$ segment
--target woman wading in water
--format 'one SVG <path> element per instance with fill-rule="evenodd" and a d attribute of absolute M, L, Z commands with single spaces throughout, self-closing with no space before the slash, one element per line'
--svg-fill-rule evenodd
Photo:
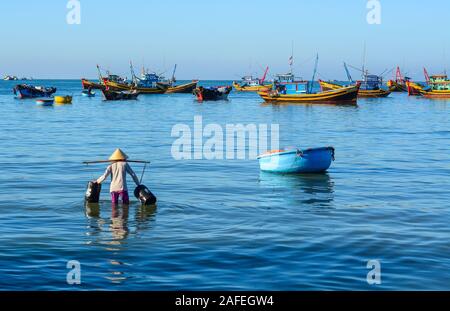
<path fill-rule="evenodd" d="M 106 179 L 107 177 L 111 175 L 111 181 L 110 190 L 112 202 L 115 205 L 119 203 L 119 198 L 121 198 L 123 203 L 127 205 L 130 203 L 126 177 L 128 173 L 130 175 L 137 186 L 140 186 L 140 182 L 137 176 L 128 163 L 127 164 L 128 157 L 122 150 L 118 149 L 110 156 L 109 161 L 114 162 L 108 166 L 104 174 L 96 181 L 98 184 L 102 184 Z"/>

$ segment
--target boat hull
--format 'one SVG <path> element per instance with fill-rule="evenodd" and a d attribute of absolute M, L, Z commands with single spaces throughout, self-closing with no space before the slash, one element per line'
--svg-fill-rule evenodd
<path fill-rule="evenodd" d="M 352 104 L 356 105 L 359 86 L 351 86 L 349 87 L 342 87 L 336 90 L 326 91 L 314 94 L 297 94 L 287 95 L 270 92 L 261 92 L 257 93 L 267 102 L 272 103 L 298 103 L 321 104 Z"/>
<path fill-rule="evenodd" d="M 131 92 L 125 92 L 106 90 L 102 90 L 102 92 L 104 100 L 108 101 L 112 101 L 131 100 L 137 100 L 137 99 L 140 94 L 140 93 L 135 91 Z"/>
<path fill-rule="evenodd" d="M 381 98 L 389 96 L 391 94 L 391 90 L 385 90 L 381 89 L 375 90 L 363 90 L 359 89 L 358 94 L 358 98 Z M 324 91 L 337 90 L 343 87 L 342 85 L 337 84 L 329 82 L 321 81 L 319 81 L 322 90 Z"/>
<path fill-rule="evenodd" d="M 106 88 L 105 87 L 103 84 L 92 82 L 88 80 L 84 79 L 82 79 L 82 85 L 83 89 L 87 90 L 88 89 L 97 89 L 101 90 Z"/>
<path fill-rule="evenodd" d="M 273 85 L 273 84 L 268 85 L 252 86 L 242 86 L 239 84 L 235 82 L 232 84 L 236 91 L 243 92 L 260 92 L 272 89 Z"/>
<path fill-rule="evenodd" d="M 303 174 L 322 173 L 327 171 L 330 167 L 333 161 L 334 161 L 335 151 L 333 147 L 328 147 L 324 148 L 320 148 L 304 150 L 304 151 L 297 150 L 282 152 L 284 151 L 263 155 L 259 157 L 260 167 L 261 171 L 282 174 Z"/>
<path fill-rule="evenodd" d="M 360 90 L 359 89 L 358 98 L 382 98 L 387 97 L 392 93 L 389 89 L 389 91 L 381 89 L 377 90 Z"/>
<path fill-rule="evenodd" d="M 39 99 L 35 101 L 38 106 L 53 106 L 54 102 L 54 100 L 52 99 Z"/>
<path fill-rule="evenodd" d="M 423 91 L 421 92 L 423 97 L 431 99 L 450 99 L 450 90 L 446 90 L 440 91 L 432 90 L 434 91 Z"/>
<path fill-rule="evenodd" d="M 169 87 L 166 92 L 167 93 L 181 93 L 190 94 L 197 88 L 198 82 L 199 81 L 192 81 L 192 82 L 181 85 Z"/>
<path fill-rule="evenodd" d="M 17 85 L 13 90 L 14 94 L 20 99 L 34 98 L 45 97 L 50 97 L 55 93 L 57 89 L 55 88 L 36 87 L 32 86 L 24 85 Z"/>
<path fill-rule="evenodd" d="M 229 95 L 232 90 L 232 86 L 227 86 L 229 87 L 220 87 L 211 89 L 207 88 L 199 87 L 194 90 L 193 93 L 196 97 L 198 101 L 214 101 L 227 100 Z"/>
<path fill-rule="evenodd" d="M 391 80 L 390 79 L 387 83 L 387 85 L 392 92 L 408 92 L 408 88 L 406 84 L 399 83 L 395 81 Z"/>
<path fill-rule="evenodd" d="M 130 92 L 135 91 L 141 94 L 164 94 L 167 90 L 168 87 L 163 85 L 157 85 L 159 86 L 155 88 L 151 88 L 133 87 L 134 86 L 119 83 L 110 81 L 104 81 L 105 84 L 108 89 L 108 90 L 115 91 L 126 91 Z"/>

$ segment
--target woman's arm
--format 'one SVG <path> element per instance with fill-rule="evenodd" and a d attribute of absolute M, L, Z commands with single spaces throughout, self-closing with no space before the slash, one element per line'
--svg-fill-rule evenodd
<path fill-rule="evenodd" d="M 140 181 L 136 174 L 135 173 L 129 165 L 127 162 L 126 166 L 126 170 L 129 175 L 133 178 L 133 180 L 138 187 L 140 185 Z"/>
<path fill-rule="evenodd" d="M 100 184 L 104 182 L 106 178 L 110 175 L 112 170 L 111 166 L 108 166 L 104 174 L 98 179 L 97 178 L 97 183 Z"/>

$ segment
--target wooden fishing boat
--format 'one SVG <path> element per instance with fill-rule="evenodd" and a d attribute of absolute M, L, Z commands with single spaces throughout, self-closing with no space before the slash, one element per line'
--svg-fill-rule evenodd
<path fill-rule="evenodd" d="M 189 93 L 191 94 L 197 87 L 199 81 L 197 80 L 193 80 L 192 82 L 180 85 L 173 85 L 167 88 L 166 93 Z"/>
<path fill-rule="evenodd" d="M 380 98 L 389 96 L 391 93 L 391 91 L 383 90 L 385 89 L 364 90 L 360 88 L 358 92 L 358 98 Z M 344 87 L 341 85 L 336 83 L 321 81 L 323 80 L 319 80 L 320 86 L 323 91 L 338 90 L 338 89 Z"/>
<path fill-rule="evenodd" d="M 388 88 L 393 92 L 407 92 L 408 88 L 406 84 L 410 79 L 411 78 L 405 77 L 404 78 L 401 72 L 400 67 L 397 67 L 395 79 L 393 80 L 389 80 L 387 83 Z"/>
<path fill-rule="evenodd" d="M 349 104 L 356 105 L 357 101 L 359 86 L 349 86 L 334 90 L 315 93 L 301 92 L 292 93 L 278 90 L 265 91 L 257 93 L 267 102 L 272 103 L 298 103 L 321 104 Z M 299 90 L 302 89 L 306 89 L 309 82 L 296 82 L 289 85 Z"/>
<path fill-rule="evenodd" d="M 335 149 L 332 147 L 327 147 L 325 148 L 321 148 L 302 150 L 298 149 L 290 150 L 278 150 L 269 152 L 258 157 L 260 164 L 260 169 L 265 172 L 279 173 L 284 174 L 291 174 L 322 173 L 328 170 L 335 159 Z"/>
<path fill-rule="evenodd" d="M 36 100 L 36 104 L 39 106 L 53 106 L 54 102 L 53 98 L 51 99 L 38 99 Z"/>
<path fill-rule="evenodd" d="M 406 83 L 409 97 L 410 96 L 421 96 L 422 94 L 425 90 L 424 86 L 421 85 L 417 83 L 411 81 L 407 81 Z"/>
<path fill-rule="evenodd" d="M 107 90 L 115 91 L 119 91 L 131 92 L 135 91 L 141 94 L 164 94 L 168 88 L 168 86 L 157 84 L 157 86 L 155 87 L 137 87 L 133 85 L 119 83 L 106 80 L 104 80 Z"/>
<path fill-rule="evenodd" d="M 32 98 L 47 97 L 51 97 L 57 90 L 56 88 L 52 87 L 49 88 L 40 86 L 34 86 L 30 85 L 22 84 L 21 85 L 17 85 L 13 90 L 14 94 L 20 99 Z"/>
<path fill-rule="evenodd" d="M 102 90 L 102 92 L 104 100 L 109 101 L 129 100 L 137 100 L 137 99 L 140 94 L 139 92 L 135 91 L 118 91 L 106 90 Z"/>
<path fill-rule="evenodd" d="M 450 99 L 450 81 L 446 74 L 442 74 L 429 76 L 427 71 L 428 70 L 424 69 L 425 76 L 427 83 L 429 87 L 428 89 L 421 92 L 424 97 L 432 99 Z"/>
<path fill-rule="evenodd" d="M 54 99 L 55 103 L 60 104 L 68 104 L 72 103 L 72 101 L 73 97 L 71 96 L 55 96 Z"/>
<path fill-rule="evenodd" d="M 82 79 L 82 88 L 86 90 L 91 89 L 96 89 L 100 90 L 105 89 L 105 85 L 100 83 L 92 82 L 86 79 Z"/>
<path fill-rule="evenodd" d="M 257 78 L 253 78 L 253 76 L 245 76 L 242 78 L 240 83 L 239 83 L 235 81 L 233 82 L 233 86 L 237 91 L 242 92 L 258 92 L 266 90 L 270 90 L 273 86 L 273 84 L 265 84 L 265 80 L 269 69 L 269 67 L 267 67 L 263 76 L 261 79 Z"/>
<path fill-rule="evenodd" d="M 200 86 L 193 91 L 193 93 L 196 97 L 198 101 L 210 101 L 227 100 L 229 95 L 232 90 L 232 86 L 227 86 L 211 87 L 205 88 L 201 86 Z"/>

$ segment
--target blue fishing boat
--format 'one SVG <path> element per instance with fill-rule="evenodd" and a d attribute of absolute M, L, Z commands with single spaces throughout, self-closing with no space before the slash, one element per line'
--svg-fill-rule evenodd
<path fill-rule="evenodd" d="M 53 87 L 49 88 L 45 87 L 28 85 L 24 84 L 20 84 L 22 85 L 17 85 L 13 90 L 14 94 L 20 99 L 30 98 L 49 97 L 50 97 L 56 92 L 56 88 Z"/>
<path fill-rule="evenodd" d="M 54 102 L 54 99 L 53 98 L 49 99 L 47 98 L 44 98 L 36 100 L 36 104 L 39 106 L 53 106 Z"/>
<path fill-rule="evenodd" d="M 297 149 L 272 151 L 258 157 L 260 164 L 261 171 L 285 174 L 319 173 L 322 173 L 328 170 L 334 160 L 335 154 L 335 149 L 332 147 L 327 147 L 323 148 L 319 148 L 303 150 Z"/>

